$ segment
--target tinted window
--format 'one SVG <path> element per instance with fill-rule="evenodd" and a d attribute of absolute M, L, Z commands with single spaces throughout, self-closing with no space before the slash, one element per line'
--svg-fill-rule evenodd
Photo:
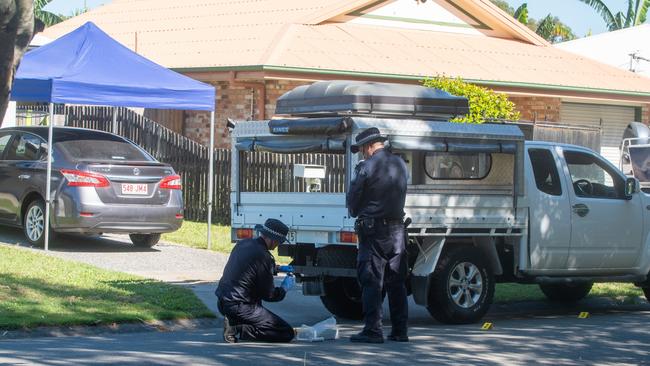
<path fill-rule="evenodd" d="M 11 139 L 11 135 L 0 135 L 0 158 L 2 158 L 3 153 L 10 139 Z"/>
<path fill-rule="evenodd" d="M 601 198 L 624 198 L 624 180 L 620 175 L 615 173 L 613 169 L 596 157 L 590 154 L 579 152 L 569 151 L 565 151 L 564 155 L 570 173 L 575 194 L 580 197 Z"/>
<path fill-rule="evenodd" d="M 24 160 L 29 161 L 40 160 L 42 153 L 40 147 L 43 142 L 39 137 L 29 134 L 22 134 L 12 141 L 11 145 L 6 147 L 7 150 L 5 158 L 7 160 Z"/>
<path fill-rule="evenodd" d="M 452 153 L 433 152 L 426 153 L 424 161 L 426 175 L 432 179 L 484 179 L 488 174 L 491 167 L 491 158 L 490 154 L 482 153 Z"/>
<path fill-rule="evenodd" d="M 544 149 L 529 149 L 529 155 L 533 170 L 536 185 L 539 190 L 550 195 L 560 196 L 562 193 L 557 167 L 551 151 Z"/>
<path fill-rule="evenodd" d="M 57 146 L 69 160 L 105 161 L 154 161 L 151 157 L 138 147 L 131 143 L 125 140 L 115 136 L 104 134 L 94 134 L 90 136 L 76 136 L 78 139 L 73 139 L 68 136 L 62 136 L 62 138 L 57 138 Z"/>

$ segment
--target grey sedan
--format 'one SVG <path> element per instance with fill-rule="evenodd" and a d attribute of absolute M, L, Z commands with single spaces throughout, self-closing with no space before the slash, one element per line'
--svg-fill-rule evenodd
<path fill-rule="evenodd" d="M 176 231 L 183 222 L 183 210 L 181 179 L 170 166 L 159 162 L 137 145 L 117 135 L 89 129 L 55 127 L 54 132 L 51 195 L 53 203 L 50 218 L 51 233 L 76 233 L 87 234 L 110 233 L 128 233 L 135 246 L 152 247 L 157 243 L 162 233 Z M 44 240 L 46 175 L 47 161 L 47 141 L 48 131 L 46 127 L 18 127 L 0 129 L 0 224 L 22 227 L 28 241 L 34 245 L 42 245 Z"/>

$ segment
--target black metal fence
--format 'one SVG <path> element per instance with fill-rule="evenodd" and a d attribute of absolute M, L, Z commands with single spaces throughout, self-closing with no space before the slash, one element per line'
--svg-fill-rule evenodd
<path fill-rule="evenodd" d="M 89 106 L 69 106 L 55 105 L 55 114 L 65 116 L 65 125 L 113 132 L 129 139 L 143 148 L 158 160 L 171 165 L 182 178 L 185 209 L 184 214 L 186 219 L 197 221 L 207 220 L 209 160 L 209 148 L 174 132 L 126 108 L 97 107 Z M 215 181 L 213 193 L 212 217 L 214 223 L 228 224 L 230 220 L 230 149 L 214 149 L 214 171 Z M 38 124 L 44 122 L 43 117 L 48 110 L 48 105 L 25 105 L 18 108 L 18 123 Z M 117 130 L 113 131 L 113 112 L 117 111 Z"/>
<path fill-rule="evenodd" d="M 88 128 L 112 132 L 127 138 L 142 147 L 158 160 L 171 165 L 182 177 L 186 219 L 198 221 L 207 219 L 209 148 L 160 125 L 153 121 L 125 108 L 55 105 L 55 114 L 65 116 L 65 125 L 70 126 Z M 242 191 L 281 192 L 304 191 L 304 182 L 293 178 L 292 173 L 293 164 L 314 164 L 327 166 L 328 172 L 321 186 L 322 192 L 343 192 L 345 179 L 344 156 L 333 154 L 273 154 L 262 152 L 247 152 L 242 154 L 240 161 Z M 539 124 L 520 122 L 516 124 L 521 128 L 528 140 L 542 140 L 577 144 L 589 147 L 597 151 L 600 149 L 600 130 L 596 128 L 586 128 L 567 126 L 560 124 Z M 212 218 L 214 223 L 230 224 L 230 198 L 231 152 L 227 149 L 214 149 L 214 173 L 215 181 L 213 193 Z M 43 124 L 48 110 L 48 105 L 19 105 L 17 123 Z M 113 111 L 117 111 L 117 130 L 113 131 Z"/>

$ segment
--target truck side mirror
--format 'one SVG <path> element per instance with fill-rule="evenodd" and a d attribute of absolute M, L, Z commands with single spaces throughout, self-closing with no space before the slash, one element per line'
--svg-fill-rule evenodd
<path fill-rule="evenodd" d="M 640 190 L 640 185 L 639 180 L 633 177 L 630 177 L 626 179 L 625 186 L 625 198 L 629 200 L 630 199 L 632 199 L 633 194 L 638 193 Z"/>

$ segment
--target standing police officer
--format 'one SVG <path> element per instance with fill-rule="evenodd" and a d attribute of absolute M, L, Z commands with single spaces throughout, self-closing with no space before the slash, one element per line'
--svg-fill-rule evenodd
<path fill-rule="evenodd" d="M 368 128 L 357 135 L 355 142 L 350 148 L 353 153 L 362 152 L 365 160 L 359 163 L 356 168 L 356 175 L 352 181 L 346 199 L 347 206 L 351 217 L 358 217 L 354 227 L 359 237 L 359 245 L 357 263 L 357 272 L 362 291 L 362 298 L 365 326 L 362 332 L 351 337 L 351 342 L 383 343 L 382 320 L 382 308 L 384 290 L 388 293 L 392 330 L 387 339 L 402 342 L 408 342 L 407 330 L 408 310 L 406 285 L 407 265 L 403 220 L 408 171 L 404 160 L 383 148 L 385 139 L 377 128 Z"/>
<path fill-rule="evenodd" d="M 267 219 L 264 225 L 257 225 L 256 229 L 260 234 L 259 238 L 240 240 L 235 246 L 224 269 L 223 275 L 216 290 L 219 311 L 224 315 L 224 341 L 234 343 L 240 341 L 290 342 L 295 336 L 294 329 L 284 320 L 262 306 L 262 301 L 275 302 L 283 300 L 287 292 L 295 283 L 295 277 L 287 275 L 279 288 L 274 286 L 275 261 L 269 250 L 274 250 L 278 245 L 286 240 L 288 228 L 285 224 L 276 219 Z"/>

